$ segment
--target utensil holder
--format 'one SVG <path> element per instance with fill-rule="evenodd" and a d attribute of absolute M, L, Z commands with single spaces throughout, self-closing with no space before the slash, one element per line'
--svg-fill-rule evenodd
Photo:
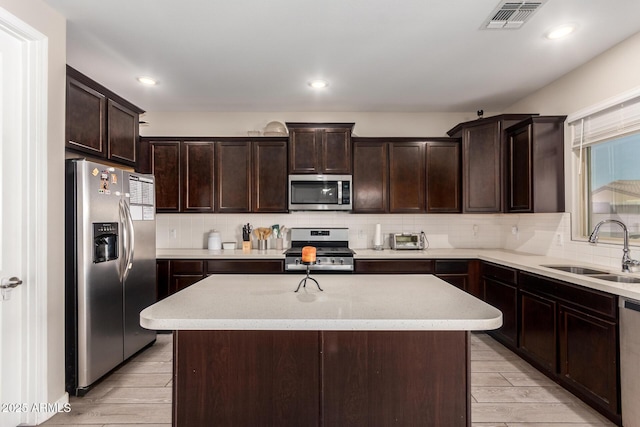
<path fill-rule="evenodd" d="M 283 248 L 283 238 L 276 238 L 275 249 L 278 250 L 282 250 Z"/>
<path fill-rule="evenodd" d="M 258 240 L 258 249 L 262 251 L 267 250 L 267 240 L 263 240 L 265 239 L 261 240 Z"/>

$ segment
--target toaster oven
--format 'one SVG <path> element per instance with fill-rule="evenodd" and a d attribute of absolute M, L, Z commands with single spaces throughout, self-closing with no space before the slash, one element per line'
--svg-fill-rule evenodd
<path fill-rule="evenodd" d="M 398 250 L 421 250 L 425 248 L 421 233 L 391 233 L 389 240 L 391 249 Z"/>

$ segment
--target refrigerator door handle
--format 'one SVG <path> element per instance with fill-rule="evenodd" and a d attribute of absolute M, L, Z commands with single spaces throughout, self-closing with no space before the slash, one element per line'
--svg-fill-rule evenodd
<path fill-rule="evenodd" d="M 123 255 L 121 258 L 119 273 L 119 279 L 121 283 L 123 282 L 126 274 L 128 263 L 128 250 L 129 246 L 128 242 L 129 238 L 129 234 L 126 221 L 126 214 L 124 208 L 124 204 L 123 200 L 120 200 L 119 205 L 119 213 L 121 228 Z"/>
<path fill-rule="evenodd" d="M 134 226 L 129 206 L 124 200 L 123 202 L 123 210 L 125 214 L 128 241 L 126 251 L 126 262 L 123 277 L 123 282 L 128 277 L 129 271 L 132 266 L 134 255 L 135 237 Z"/>

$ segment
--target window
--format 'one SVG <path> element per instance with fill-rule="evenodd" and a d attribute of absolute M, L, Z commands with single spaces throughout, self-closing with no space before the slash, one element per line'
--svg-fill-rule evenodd
<path fill-rule="evenodd" d="M 630 233 L 630 238 L 640 242 L 640 89 L 628 94 L 606 101 L 600 105 L 570 116 L 568 120 L 573 132 L 573 148 L 575 155 L 579 158 L 580 206 L 580 234 L 584 237 L 588 236 L 598 222 L 605 219 L 616 219 L 626 224 Z M 615 224 L 604 224 L 600 231 L 600 239 L 622 239 L 623 230 Z"/>

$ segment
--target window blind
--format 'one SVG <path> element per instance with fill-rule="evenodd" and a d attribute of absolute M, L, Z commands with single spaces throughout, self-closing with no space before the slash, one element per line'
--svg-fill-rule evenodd
<path fill-rule="evenodd" d="M 572 130 L 572 148 L 577 149 L 634 133 L 640 132 L 640 87 L 631 91 L 610 99 L 569 116 L 567 121 Z"/>

